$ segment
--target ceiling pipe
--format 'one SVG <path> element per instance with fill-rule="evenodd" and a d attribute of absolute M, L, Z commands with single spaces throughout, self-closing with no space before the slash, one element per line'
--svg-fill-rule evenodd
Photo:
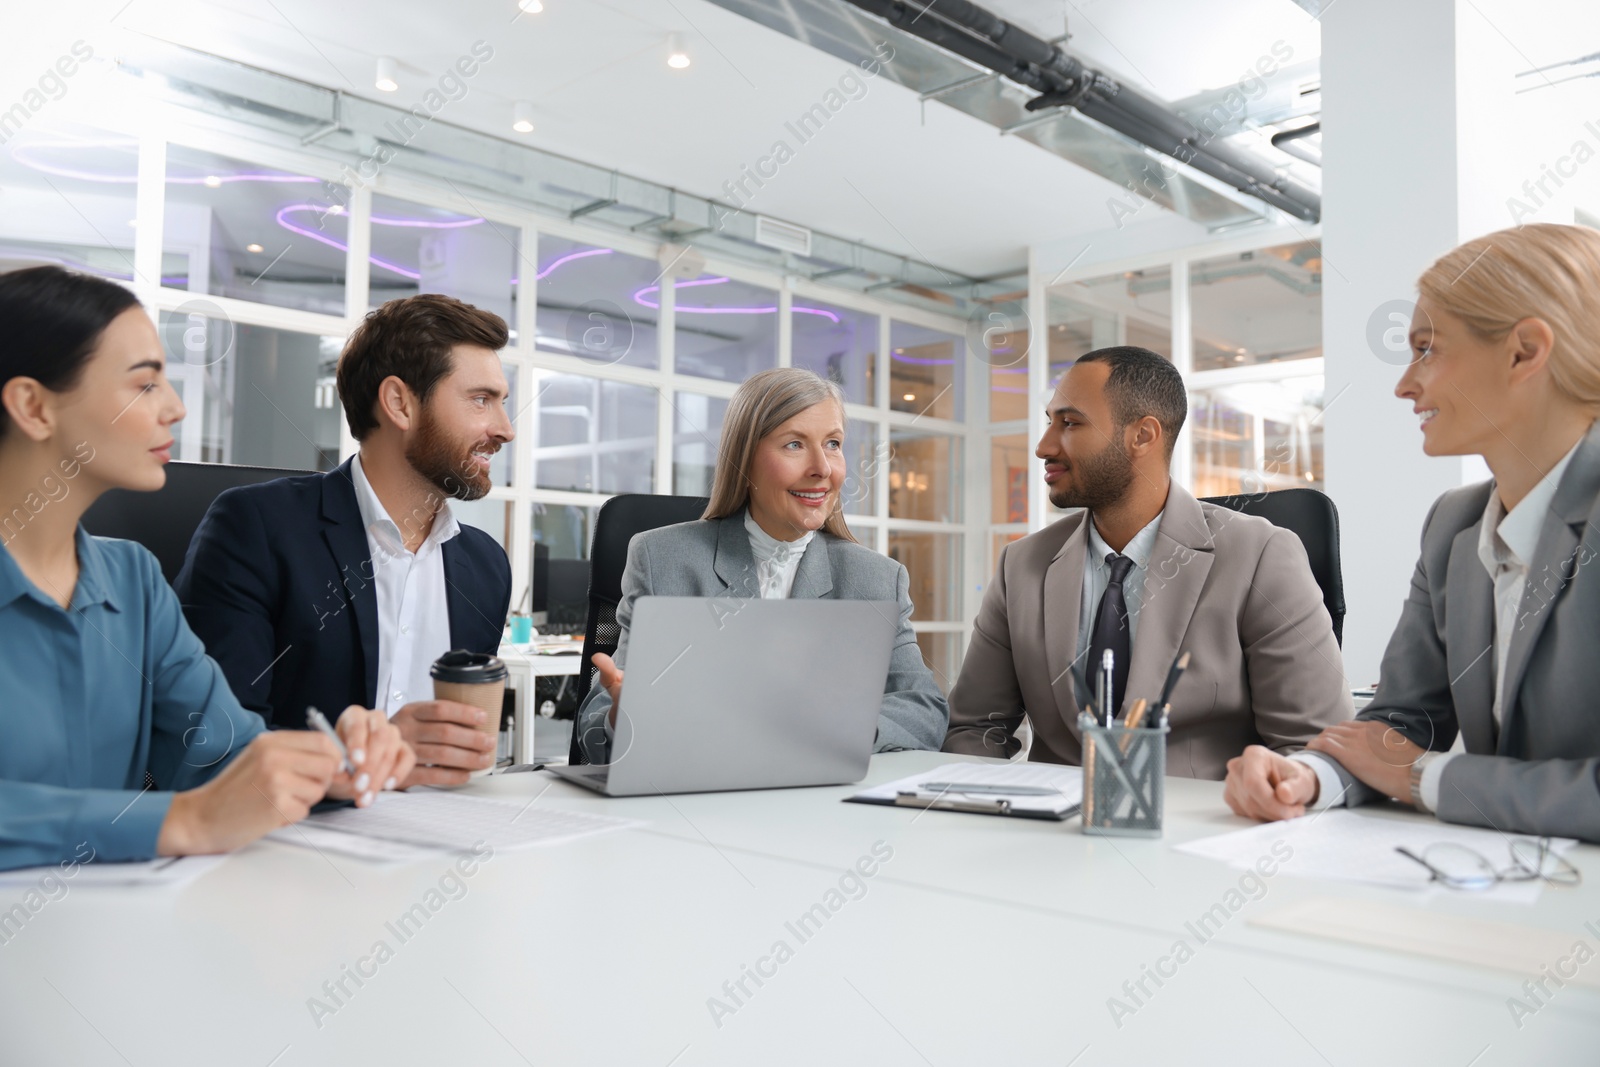
<path fill-rule="evenodd" d="M 936 5 L 909 4 L 898 0 L 844 0 L 902 31 L 923 39 L 1040 94 L 1026 106 L 1031 110 L 1070 106 L 1097 122 L 1302 220 L 1314 222 L 1320 217 L 1320 196 L 1279 173 L 1266 162 L 1217 141 L 1157 101 L 1067 55 L 1055 46 L 965 0 L 942 0 Z"/>

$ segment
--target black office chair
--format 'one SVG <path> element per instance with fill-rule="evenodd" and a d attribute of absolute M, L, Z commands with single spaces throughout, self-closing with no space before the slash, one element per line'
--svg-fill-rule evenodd
<path fill-rule="evenodd" d="M 85 513 L 81 522 L 91 535 L 128 539 L 142 544 L 156 556 L 169 583 L 173 582 L 181 570 L 191 538 L 214 499 L 228 488 L 313 473 L 308 471 L 235 465 L 182 462 L 166 464 L 167 479 L 164 488 L 150 493 L 115 488 L 103 494 Z"/>
<path fill-rule="evenodd" d="M 608 499 L 601 507 L 596 520 L 591 552 L 588 610 L 577 695 L 579 706 L 587 695 L 598 672 L 591 660 L 596 653 L 614 654 L 621 636 L 615 613 L 621 597 L 621 581 L 631 539 L 636 533 L 701 518 L 709 502 L 708 498 L 641 494 L 625 494 Z M 580 749 L 576 720 L 569 752 L 569 765 L 587 763 Z"/>
<path fill-rule="evenodd" d="M 1346 608 L 1342 581 L 1338 513 L 1332 499 L 1317 490 L 1306 488 L 1292 488 L 1275 492 L 1204 498 L 1205 502 L 1264 518 L 1275 525 L 1293 532 L 1300 538 L 1308 556 L 1312 572 L 1322 592 L 1336 639 L 1342 647 L 1342 626 Z"/>

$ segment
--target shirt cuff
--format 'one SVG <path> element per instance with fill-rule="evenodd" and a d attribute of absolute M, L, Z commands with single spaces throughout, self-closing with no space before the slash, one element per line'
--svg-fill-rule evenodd
<path fill-rule="evenodd" d="M 1342 797 L 1345 786 L 1331 761 L 1317 754 L 1308 752 L 1298 752 L 1286 757 L 1310 767 L 1317 776 L 1319 787 L 1317 799 L 1307 806 L 1307 810 L 1322 810 L 1342 803 Z"/>
<path fill-rule="evenodd" d="M 175 794 L 168 791 L 143 790 L 139 791 L 88 790 L 76 814 L 70 834 L 73 840 L 87 843 L 97 861 L 143 861 L 156 857 L 159 835 Z"/>
<path fill-rule="evenodd" d="M 1436 755 L 1423 769 L 1419 784 L 1419 795 L 1427 812 L 1437 812 L 1438 808 L 1442 776 L 1445 768 L 1451 760 L 1464 753 L 1458 752 L 1449 752 Z"/>

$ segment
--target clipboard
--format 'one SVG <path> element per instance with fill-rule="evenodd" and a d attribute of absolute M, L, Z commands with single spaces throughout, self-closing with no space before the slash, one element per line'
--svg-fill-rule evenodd
<path fill-rule="evenodd" d="M 1061 822 L 1079 815 L 1082 798 L 1082 768 L 1040 764 L 961 763 L 948 765 L 874 787 L 845 798 L 844 802 L 979 814 Z M 954 787 L 963 782 L 991 786 L 1013 785 L 1025 790 L 1051 789 L 1047 795 L 977 795 L 964 793 Z M 922 787 L 927 783 L 938 783 L 942 786 L 935 792 Z"/>

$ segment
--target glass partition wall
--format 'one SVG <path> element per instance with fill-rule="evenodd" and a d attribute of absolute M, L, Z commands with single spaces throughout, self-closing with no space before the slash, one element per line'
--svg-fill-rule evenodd
<path fill-rule="evenodd" d="M 1295 487 L 1323 488 L 1322 444 L 1321 253 L 1316 239 L 1252 247 L 1236 237 L 1210 248 L 1111 273 L 1066 274 L 1041 287 L 1049 344 L 1048 387 L 1084 352 L 1112 345 L 1139 345 L 1177 362 L 1188 387 L 1190 409 L 1173 462 L 1174 476 L 1198 497 L 1259 492 Z M 990 439 L 992 479 L 1010 477 L 1023 454 L 1034 465 L 1026 406 L 1009 399 L 991 404 Z M 1013 495 L 991 484 L 991 560 L 1007 540 L 1049 521 L 1057 512 L 1047 504 L 1030 528 L 1025 508 L 1011 507 Z"/>
<path fill-rule="evenodd" d="M 804 366 L 838 383 L 847 397 L 845 512 L 859 541 L 902 562 L 910 572 L 920 642 L 943 685 L 953 683 L 977 601 L 965 552 L 982 534 L 969 530 L 968 426 L 963 417 L 968 359 L 961 320 L 710 258 L 692 277 L 665 270 L 654 242 L 440 187 L 391 167 L 360 189 L 337 185 L 340 165 L 326 156 L 175 124 L 171 140 L 41 121 L 0 146 L 0 176 L 16 204 L 0 218 L 0 268 L 48 261 L 101 274 L 134 288 L 156 314 L 173 381 L 189 412 L 177 429 L 174 459 L 327 471 L 355 453 L 333 382 L 338 356 L 349 333 L 370 308 L 423 291 L 455 296 L 506 318 L 513 339 L 502 355 L 517 439 L 496 456 L 490 495 L 459 507 L 460 518 L 496 536 L 513 562 L 513 602 L 544 607 L 552 623 L 582 622 L 590 542 L 599 505 L 616 493 L 708 494 L 727 402 L 742 381 L 771 366 Z M 536 556 L 545 588 L 532 590 Z"/>
<path fill-rule="evenodd" d="M 460 510 L 508 548 L 518 603 L 548 602 L 551 620 L 581 620 L 584 568 L 598 506 L 617 492 L 708 494 L 727 402 L 742 380 L 769 366 L 805 366 L 839 383 L 847 398 L 845 512 L 858 539 L 905 564 L 911 577 L 919 642 L 943 684 L 953 682 L 981 594 L 1003 545 L 1050 521 L 1052 510 L 1036 486 L 1036 382 L 1050 384 L 1088 349 L 1134 343 L 1176 360 L 1188 383 L 1192 407 L 1173 469 L 1198 496 L 1322 484 L 1321 257 L 1315 237 L 1286 243 L 1232 238 L 1115 270 L 1061 272 L 967 322 L 731 262 L 709 261 L 685 277 L 664 268 L 654 242 L 438 186 L 391 167 L 360 189 L 338 185 L 339 161 L 214 130 L 174 133 L 170 141 L 84 125 L 37 122 L 0 146 L 0 174 L 16 209 L 0 216 L 0 263 L 55 262 L 129 284 L 152 307 L 188 417 L 177 429 L 176 459 L 327 471 L 354 452 L 332 378 L 343 340 L 371 307 L 423 290 L 457 296 L 506 317 L 513 340 L 503 354 L 517 439 L 496 458 L 491 495 Z M 531 590 L 536 553 L 549 588 Z"/>

